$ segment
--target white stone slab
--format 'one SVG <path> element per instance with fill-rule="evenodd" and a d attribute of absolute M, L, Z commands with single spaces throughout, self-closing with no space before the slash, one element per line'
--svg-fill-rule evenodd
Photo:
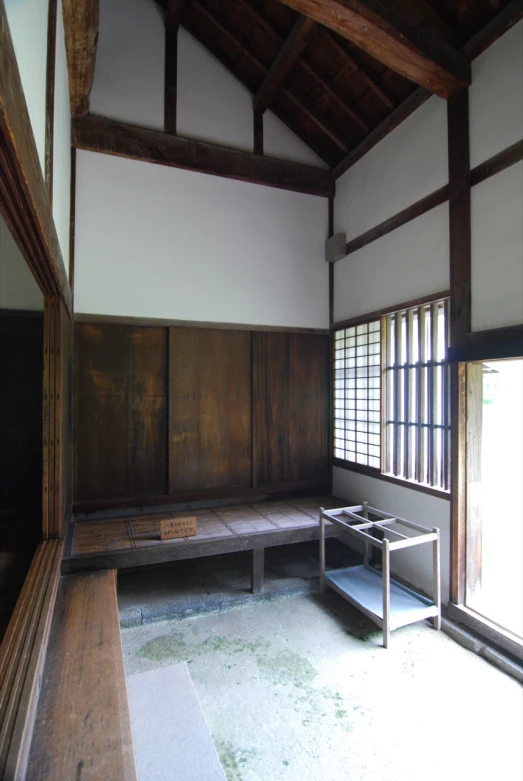
<path fill-rule="evenodd" d="M 156 670 L 129 676 L 127 682 L 131 720 L 136 759 L 138 781 L 226 781 L 225 775 L 208 728 L 186 663 L 181 663 Z"/>

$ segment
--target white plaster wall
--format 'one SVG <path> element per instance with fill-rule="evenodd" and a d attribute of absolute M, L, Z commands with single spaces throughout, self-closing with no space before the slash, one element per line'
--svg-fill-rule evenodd
<path fill-rule="evenodd" d="M 447 146 L 447 114 L 445 101 L 435 96 L 424 104 L 336 181 L 335 218 L 335 231 L 346 231 L 348 240 L 356 237 L 447 183 L 448 179 Z"/>
<path fill-rule="evenodd" d="M 445 290 L 449 287 L 449 254 L 448 204 L 443 204 L 348 256 L 335 264 L 334 277 L 334 322 L 376 311 Z"/>
<path fill-rule="evenodd" d="M 75 273 L 75 310 L 84 313 L 298 327 L 328 328 L 328 269 L 323 257 L 327 225 L 327 199 L 88 152 L 77 153 Z"/>
<path fill-rule="evenodd" d="M 450 557 L 450 501 L 433 496 L 361 474 L 334 467 L 333 472 L 333 492 L 335 496 L 357 504 L 367 501 L 370 505 L 430 528 L 436 527 L 440 528 L 442 600 L 446 603 L 449 599 Z M 393 573 L 401 577 L 415 587 L 432 595 L 432 546 L 428 545 L 396 552 L 391 554 L 391 568 Z M 409 534 L 402 527 L 402 533 Z"/>
<path fill-rule="evenodd" d="M 53 153 L 53 215 L 66 272 L 69 273 L 69 241 L 70 219 L 70 180 L 71 172 L 70 107 L 67 66 L 61 0 L 57 5 L 57 18 L 55 80 L 54 126 Z"/>
<path fill-rule="evenodd" d="M 523 323 L 523 163 L 519 163 L 472 188 L 471 197 L 472 223 L 472 327 L 474 331 Z"/>
<path fill-rule="evenodd" d="M 34 310 L 39 311 L 43 310 L 43 296 L 33 276 L 1 215 L 0 216 L 0 309 L 21 310 Z"/>
<path fill-rule="evenodd" d="M 45 124 L 46 90 L 47 32 L 48 3 L 41 0 L 4 0 L 10 30 L 32 128 L 36 143 L 42 171 L 45 169 Z"/>
<path fill-rule="evenodd" d="M 102 0 L 100 11 L 100 31 L 94 83 L 91 95 L 91 113 L 161 131 L 164 125 L 164 65 L 165 37 L 163 15 L 152 0 Z M 177 131 L 181 135 L 250 151 L 253 147 L 253 125 L 252 94 L 198 42 L 182 27 L 178 39 Z M 315 165 L 327 166 L 271 112 L 265 114 L 265 154 Z"/>
<path fill-rule="evenodd" d="M 469 93 L 470 147 L 471 166 L 475 166 L 508 147 L 523 138 L 523 21 L 520 21 L 472 63 L 472 82 Z"/>

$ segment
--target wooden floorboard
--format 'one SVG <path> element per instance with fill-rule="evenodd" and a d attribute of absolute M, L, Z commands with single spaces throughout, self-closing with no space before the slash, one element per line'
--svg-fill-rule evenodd
<path fill-rule="evenodd" d="M 62 577 L 59 588 L 26 777 L 27 781 L 61 781 L 66 779 L 88 781 L 107 779 L 114 781 L 136 781 L 136 775 L 119 626 L 116 592 L 116 574 L 114 570 Z"/>
<path fill-rule="evenodd" d="M 183 511 L 156 513 L 122 518 L 78 521 L 74 525 L 69 553 L 64 559 L 62 572 L 67 573 L 107 568 L 125 568 L 273 546 L 317 539 L 319 531 L 318 516 L 320 506 L 332 508 L 343 504 L 332 497 L 296 499 L 292 502 L 276 501 Z M 192 537 L 160 541 L 160 521 L 184 515 L 197 516 L 197 535 Z M 334 536 L 339 532 L 329 529 L 326 536 Z"/>

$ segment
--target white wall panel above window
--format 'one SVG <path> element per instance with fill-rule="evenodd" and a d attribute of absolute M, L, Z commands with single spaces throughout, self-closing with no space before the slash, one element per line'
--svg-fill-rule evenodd
<path fill-rule="evenodd" d="M 356 237 L 446 184 L 448 180 L 447 145 L 447 119 L 446 102 L 438 97 L 432 97 L 342 176 L 336 183 L 335 218 L 335 231 L 345 231 L 349 240 Z"/>

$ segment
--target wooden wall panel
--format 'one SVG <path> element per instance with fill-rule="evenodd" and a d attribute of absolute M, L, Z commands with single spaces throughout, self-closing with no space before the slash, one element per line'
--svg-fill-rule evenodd
<path fill-rule="evenodd" d="M 253 449 L 254 458 L 253 477 L 254 485 L 318 482 L 329 478 L 328 435 L 328 375 L 329 337 L 322 335 L 305 335 L 293 333 L 253 333 L 253 408 L 254 412 L 253 431 L 254 436 Z"/>
<path fill-rule="evenodd" d="M 169 493 L 174 494 L 185 491 L 230 487 L 250 487 L 252 467 L 251 436 L 251 337 L 250 332 L 199 328 L 169 328 Z"/>
<path fill-rule="evenodd" d="M 74 492 L 75 500 L 111 498 L 166 493 L 167 460 L 166 443 L 167 331 L 162 328 L 133 328 L 128 326 L 77 324 L 75 328 L 75 429 Z"/>
<path fill-rule="evenodd" d="M 3 540 L 9 537 L 19 541 L 40 538 L 42 505 L 42 420 L 43 320 L 41 313 L 18 313 L 14 311 L 0 313 L 0 495 L 2 499 L 0 509 L 0 526 Z"/>

